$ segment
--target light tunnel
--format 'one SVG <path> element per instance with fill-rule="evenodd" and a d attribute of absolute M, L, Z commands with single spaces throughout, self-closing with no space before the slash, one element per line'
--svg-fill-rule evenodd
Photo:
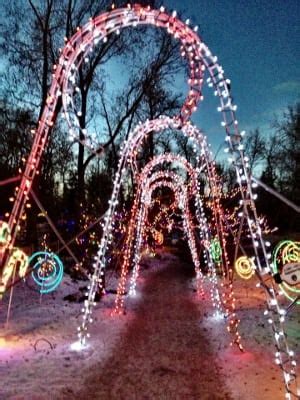
<path fill-rule="evenodd" d="M 267 286 L 265 277 L 266 271 L 271 280 L 270 255 L 266 247 L 255 205 L 255 198 L 249 174 L 248 161 L 245 155 L 242 140 L 243 132 L 240 132 L 234 103 L 230 91 L 230 81 L 225 77 L 223 69 L 217 59 L 199 36 L 196 29 L 189 27 L 189 21 L 183 22 L 178 19 L 175 12 L 170 14 L 162 7 L 158 10 L 137 5 L 116 9 L 92 18 L 71 37 L 67 40 L 57 64 L 53 66 L 52 81 L 45 106 L 35 132 L 33 144 L 26 164 L 8 222 L 11 237 L 0 254 L 1 278 L 7 260 L 14 245 L 20 221 L 45 149 L 51 130 L 62 107 L 68 125 L 71 138 L 80 141 L 93 152 L 99 154 L 99 146 L 95 144 L 88 131 L 81 131 L 81 136 L 76 133 L 81 130 L 75 100 L 78 69 L 98 42 L 107 40 L 108 35 L 121 33 L 122 28 L 149 25 L 164 29 L 181 43 L 181 54 L 188 64 L 188 81 L 189 89 L 179 114 L 168 120 L 162 118 L 160 122 L 146 122 L 146 127 L 159 130 L 165 125 L 169 128 L 182 130 L 186 135 L 190 134 L 199 145 L 204 145 L 205 139 L 191 127 L 190 118 L 203 98 L 201 90 L 205 82 L 212 88 L 220 103 L 218 110 L 222 114 L 221 123 L 225 131 L 225 140 L 227 144 L 228 160 L 235 170 L 245 217 L 247 221 L 252 243 L 252 252 L 256 266 L 256 273 L 265 291 L 267 308 L 272 317 L 270 323 L 274 333 L 276 351 L 278 355 L 279 365 L 282 370 L 287 393 L 290 397 L 295 391 L 292 387 L 295 382 L 294 359 L 284 335 L 279 335 L 284 329 L 284 321 L 278 304 L 276 292 L 272 280 Z M 85 302 L 85 308 L 82 325 L 79 329 L 79 337 L 82 342 L 86 341 L 95 295 L 105 268 L 105 255 L 108 250 L 112 237 L 113 221 L 113 213 L 118 203 L 118 195 L 122 180 L 124 164 L 129 160 L 133 166 L 133 171 L 138 172 L 133 154 L 125 142 L 115 180 L 110 206 L 106 214 L 103 234 L 95 263 L 88 296 Z M 222 259 L 223 279 L 228 275 L 228 264 L 224 234 L 224 222 L 220 213 L 221 206 L 218 196 L 218 187 L 215 177 L 214 167 L 205 150 L 198 153 L 199 161 L 203 155 L 206 163 L 208 180 L 214 194 L 214 204 L 216 227 L 223 251 Z M 131 146 L 136 150 L 143 139 L 149 133 L 139 125 L 131 136 Z M 236 336 L 235 343 L 239 344 L 239 335 L 236 326 L 234 309 L 227 310 L 231 317 L 233 331 Z M 204 226 L 203 208 L 200 203 L 196 206 L 199 225 Z M 141 196 L 135 196 L 131 214 L 136 215 Z M 131 238 L 134 233 L 133 227 L 127 236 Z"/>

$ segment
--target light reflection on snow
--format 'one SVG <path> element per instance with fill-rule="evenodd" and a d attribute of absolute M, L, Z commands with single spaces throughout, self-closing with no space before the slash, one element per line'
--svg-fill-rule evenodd
<path fill-rule="evenodd" d="M 14 355 L 21 351 L 22 352 L 24 348 L 24 344 L 12 338 L 8 338 L 0 337 L 0 360 L 4 360 L 6 357 Z"/>
<path fill-rule="evenodd" d="M 213 315 L 213 319 L 217 321 L 220 320 L 224 320 L 224 314 L 219 312 L 220 311 L 216 311 Z"/>
<path fill-rule="evenodd" d="M 131 291 L 129 291 L 128 296 L 129 298 L 140 299 L 142 298 L 142 295 L 140 291 L 135 289 Z"/>
<path fill-rule="evenodd" d="M 136 295 L 136 290 L 134 289 L 130 289 L 129 293 L 129 297 L 135 297 Z"/>
<path fill-rule="evenodd" d="M 70 347 L 72 351 L 81 351 L 88 348 L 89 346 L 87 344 L 83 344 L 81 341 L 77 341 L 73 343 L 72 343 Z"/>
<path fill-rule="evenodd" d="M 216 311 L 212 314 L 214 315 L 209 316 L 207 319 L 211 321 L 220 321 L 222 320 L 223 322 L 225 317 L 224 314 L 218 311 Z"/>

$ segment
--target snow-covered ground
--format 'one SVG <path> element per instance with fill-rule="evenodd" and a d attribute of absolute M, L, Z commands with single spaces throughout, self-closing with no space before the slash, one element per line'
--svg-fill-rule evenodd
<path fill-rule="evenodd" d="M 62 284 L 54 294 L 41 296 L 22 283 L 15 287 L 9 327 L 4 328 L 8 300 L 7 296 L 0 304 L 0 399 L 4 400 L 109 399 L 149 399 L 170 400 L 194 399 L 275 400 L 284 398 L 283 382 L 280 370 L 274 363 L 274 351 L 270 329 L 264 316 L 264 295 L 255 285 L 255 277 L 249 281 L 235 280 L 238 314 L 241 320 L 240 328 L 246 352 L 242 353 L 229 346 L 230 339 L 226 331 L 226 322 L 222 319 L 215 319 L 208 294 L 203 300 L 197 296 L 192 271 L 172 254 L 161 253 L 160 258 L 148 259 L 139 276 L 137 294 L 134 298 L 126 299 L 126 316 L 112 316 L 115 294 L 107 294 L 94 310 L 95 321 L 92 326 L 89 346 L 83 351 L 73 350 L 71 345 L 76 341 L 76 330 L 81 318 L 82 303 L 70 303 L 62 299 L 68 294 L 78 292 L 78 288 L 86 286 L 85 282 L 75 283 L 66 275 Z M 288 317 L 287 329 L 292 347 L 299 357 L 300 320 L 299 309 L 294 308 Z M 108 288 L 116 289 L 116 279 L 108 271 L 107 282 Z"/>

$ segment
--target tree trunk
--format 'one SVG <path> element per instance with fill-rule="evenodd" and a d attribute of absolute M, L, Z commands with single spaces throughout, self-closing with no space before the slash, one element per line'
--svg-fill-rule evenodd
<path fill-rule="evenodd" d="M 80 211 L 80 204 L 85 204 L 85 174 L 84 157 L 85 153 L 84 145 L 79 142 L 78 152 L 77 167 L 77 210 Z M 81 108 L 81 115 L 79 118 L 79 122 L 81 130 L 80 129 L 79 136 L 81 141 L 85 139 L 85 135 L 82 133 L 82 129 L 86 129 L 86 120 L 87 98 L 87 92 L 81 87 L 81 95 L 82 99 Z"/>

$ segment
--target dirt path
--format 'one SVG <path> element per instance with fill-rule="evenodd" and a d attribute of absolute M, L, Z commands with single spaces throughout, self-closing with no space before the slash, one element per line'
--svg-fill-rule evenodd
<path fill-rule="evenodd" d="M 186 271 L 177 259 L 162 261 L 159 269 L 150 274 L 145 281 L 141 291 L 141 297 L 137 302 L 135 318 L 131 322 L 111 356 L 104 365 L 100 362 L 94 368 L 95 372 L 82 382 L 83 390 L 77 394 L 77 399 L 121 400 L 125 399 L 136 400 L 149 399 L 170 400 L 199 399 L 203 400 L 230 399 L 230 395 L 223 382 L 219 371 L 218 364 L 208 341 L 205 328 L 201 326 L 201 317 L 199 309 L 195 303 L 195 295 L 190 284 L 191 273 Z"/>

